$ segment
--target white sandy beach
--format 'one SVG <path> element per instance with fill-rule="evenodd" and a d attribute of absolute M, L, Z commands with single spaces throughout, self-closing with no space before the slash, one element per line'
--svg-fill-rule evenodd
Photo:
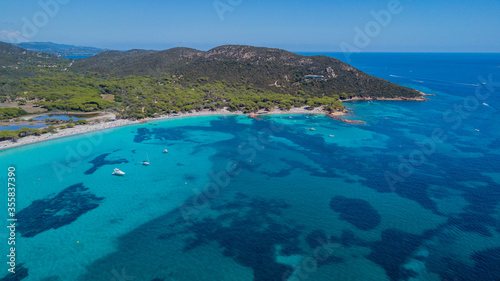
<path fill-rule="evenodd" d="M 196 112 L 166 115 L 162 115 L 155 118 L 150 118 L 134 121 L 123 119 L 113 121 L 84 125 L 79 125 L 72 128 L 60 129 L 55 133 L 49 133 L 38 136 L 29 136 L 21 138 L 16 142 L 8 141 L 0 141 L 0 150 L 3 150 L 26 145 L 59 138 L 98 131 L 113 128 L 129 125 L 144 123 L 144 121 L 160 120 L 177 118 L 181 118 L 199 116 L 224 115 L 249 115 L 240 111 L 232 112 L 225 109 L 215 111 L 200 111 Z M 309 110 L 304 107 L 299 108 L 293 108 L 287 111 L 277 110 L 265 111 L 263 110 L 256 113 L 256 115 L 296 114 L 326 114 L 322 107 L 319 107 L 312 110 Z M 343 115 L 342 111 L 335 115 Z M 108 112 L 106 117 L 111 117 Z M 92 118 L 88 120 L 92 123 Z"/>

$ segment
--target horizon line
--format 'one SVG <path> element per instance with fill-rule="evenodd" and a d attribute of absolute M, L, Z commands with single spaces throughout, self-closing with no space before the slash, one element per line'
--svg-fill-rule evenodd
<path fill-rule="evenodd" d="M 413 54 L 500 54 L 500 51 L 495 52 L 489 51 L 371 51 L 349 52 L 343 52 L 339 50 L 335 51 L 331 50 L 321 50 L 323 51 L 315 50 L 299 50 L 287 49 L 280 47 L 271 47 L 255 45 L 243 44 L 222 44 L 212 48 L 208 49 L 199 49 L 191 47 L 181 46 L 172 47 L 163 49 L 153 48 L 144 48 L 116 49 L 111 49 L 107 48 L 97 47 L 86 45 L 77 45 L 69 43 L 57 43 L 49 41 L 20 42 L 17 43 L 1 41 L 0 42 L 15 45 L 26 43 L 47 43 L 59 45 L 66 45 L 78 47 L 84 47 L 89 48 L 102 49 L 106 51 L 117 51 L 124 52 L 134 50 L 140 50 L 163 51 L 178 48 L 188 48 L 195 49 L 201 51 L 208 51 L 215 48 L 223 46 L 245 46 L 266 48 L 275 49 L 279 49 L 295 53 L 339 53 L 341 54 L 346 53 L 351 54 L 384 53 L 390 53 Z"/>

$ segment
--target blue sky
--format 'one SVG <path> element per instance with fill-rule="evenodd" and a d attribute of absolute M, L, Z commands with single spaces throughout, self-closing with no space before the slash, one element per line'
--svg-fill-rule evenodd
<path fill-rule="evenodd" d="M 341 51 L 343 47 L 368 52 L 500 52 L 500 0 L 481 0 L 477 1 L 459 0 L 414 1 L 408 0 L 374 0 L 370 1 L 352 0 L 347 1 L 323 0 L 310 1 L 288 0 L 284 1 L 262 0 L 194 0 L 190 1 L 148 0 L 140 1 L 122 0 L 118 1 L 76 0 L 3 0 L 0 4 L 0 41 L 46 41 L 69 44 L 91 46 L 122 50 L 134 48 L 151 49 L 165 49 L 177 46 L 185 46 L 206 50 L 222 44 L 241 44 L 282 48 L 294 51 Z M 378 23 L 372 14 L 381 11 L 385 15 L 390 14 L 390 20 Z M 391 4 L 399 9 L 388 9 Z M 366 30 L 372 27 L 370 35 Z M 364 35 L 368 40 L 360 40 Z"/>

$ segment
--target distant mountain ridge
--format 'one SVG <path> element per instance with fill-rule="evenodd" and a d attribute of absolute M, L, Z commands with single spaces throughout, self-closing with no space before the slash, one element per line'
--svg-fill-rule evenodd
<path fill-rule="evenodd" d="M 13 44 L 24 49 L 36 52 L 41 52 L 50 54 L 58 56 L 92 56 L 104 52 L 109 50 L 107 49 L 98 48 L 92 47 L 82 46 L 78 46 L 63 44 L 58 44 L 50 42 L 25 42 L 21 43 Z"/>
<path fill-rule="evenodd" d="M 69 60 L 55 55 L 39 52 L 30 51 L 11 44 L 0 42 L 0 82 L 3 80 L 16 79 L 33 76 L 42 69 L 49 68 L 56 68 L 63 69 L 69 64 Z"/>

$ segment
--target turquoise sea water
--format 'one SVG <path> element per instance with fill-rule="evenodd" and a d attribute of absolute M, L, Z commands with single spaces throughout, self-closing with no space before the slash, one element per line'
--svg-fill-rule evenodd
<path fill-rule="evenodd" d="M 0 152 L 1 181 L 7 184 L 7 167 L 16 166 L 16 205 L 18 222 L 16 244 L 17 272 L 13 279 L 4 263 L 4 280 L 255 280 L 500 280 L 500 132 L 499 123 L 500 54 L 361 54 L 352 56 L 352 64 L 370 74 L 435 95 L 428 102 L 363 102 L 346 104 L 356 114 L 350 118 L 366 121 L 366 125 L 350 125 L 322 116 L 293 115 L 271 116 L 256 120 L 241 116 L 219 116 L 176 119 L 119 128 L 92 134 L 59 139 Z M 9 232 L 4 228 L 0 234 L 2 255 L 7 262 Z M 123 177 L 111 176 L 115 166 L 127 174 Z M 138 164 L 148 158 L 151 166 Z M 7 210 L 5 206 L 4 219 L 7 226 Z"/>

